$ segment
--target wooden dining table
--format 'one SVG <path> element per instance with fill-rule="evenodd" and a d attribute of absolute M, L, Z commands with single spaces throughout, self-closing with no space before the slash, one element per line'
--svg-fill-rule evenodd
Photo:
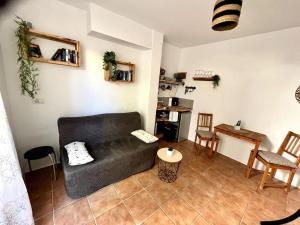
<path fill-rule="evenodd" d="M 209 156 L 211 157 L 216 153 L 213 151 L 214 147 L 215 140 L 217 133 L 221 133 L 241 140 L 254 144 L 254 148 L 250 153 L 248 161 L 246 170 L 245 171 L 245 177 L 249 178 L 255 159 L 259 149 L 259 147 L 264 140 L 265 140 L 266 136 L 267 135 L 245 129 L 235 130 L 233 126 L 226 124 L 221 124 L 214 127 L 214 134 L 212 140 L 212 144 L 210 149 Z"/>

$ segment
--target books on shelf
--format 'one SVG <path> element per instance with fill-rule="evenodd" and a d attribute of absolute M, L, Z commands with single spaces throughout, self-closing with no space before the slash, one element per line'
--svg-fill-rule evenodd
<path fill-rule="evenodd" d="M 132 81 L 132 77 L 133 71 L 131 70 L 129 71 L 117 70 L 115 76 L 115 80 L 122 81 Z"/>
<path fill-rule="evenodd" d="M 51 60 L 58 61 L 68 62 L 72 63 L 77 64 L 77 51 L 75 50 L 73 50 L 62 48 L 58 49 L 57 50 L 53 55 L 51 58 Z"/>
<path fill-rule="evenodd" d="M 57 49 L 57 50 L 51 58 L 51 60 L 57 60 L 60 55 L 62 51 L 62 49 Z"/>

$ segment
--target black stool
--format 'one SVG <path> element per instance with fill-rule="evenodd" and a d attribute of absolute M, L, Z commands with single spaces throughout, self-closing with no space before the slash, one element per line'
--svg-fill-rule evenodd
<path fill-rule="evenodd" d="M 48 156 L 50 159 L 52 163 L 54 175 L 54 179 L 56 180 L 56 174 L 55 167 L 57 162 L 56 157 L 56 155 L 54 151 L 53 147 L 49 146 L 42 146 L 34 148 L 33 148 L 26 152 L 25 151 L 24 158 L 28 160 L 29 170 L 32 171 L 31 167 L 30 160 L 35 160 L 43 158 Z M 54 156 L 54 161 L 51 155 L 52 153 Z"/>

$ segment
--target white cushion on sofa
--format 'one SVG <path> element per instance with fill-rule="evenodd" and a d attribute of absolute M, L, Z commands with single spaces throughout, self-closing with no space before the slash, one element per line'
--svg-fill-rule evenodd
<path fill-rule="evenodd" d="M 130 133 L 134 136 L 135 136 L 146 143 L 152 143 L 157 141 L 158 139 L 158 138 L 150 134 L 143 130 L 136 130 Z"/>
<path fill-rule="evenodd" d="M 73 142 L 69 144 L 64 146 L 66 148 L 68 155 L 69 162 L 67 163 L 72 166 L 85 164 L 90 162 L 94 160 L 90 155 L 87 150 L 84 142 Z"/>

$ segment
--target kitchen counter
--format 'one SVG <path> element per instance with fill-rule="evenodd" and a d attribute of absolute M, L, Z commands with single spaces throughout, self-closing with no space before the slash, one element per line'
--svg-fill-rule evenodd
<path fill-rule="evenodd" d="M 178 106 L 168 106 L 173 101 L 168 97 L 158 97 L 158 103 L 156 113 L 155 134 L 164 139 L 168 141 L 173 141 L 177 142 L 188 139 L 188 136 L 190 123 L 193 106 L 193 100 L 188 99 L 178 98 Z"/>

